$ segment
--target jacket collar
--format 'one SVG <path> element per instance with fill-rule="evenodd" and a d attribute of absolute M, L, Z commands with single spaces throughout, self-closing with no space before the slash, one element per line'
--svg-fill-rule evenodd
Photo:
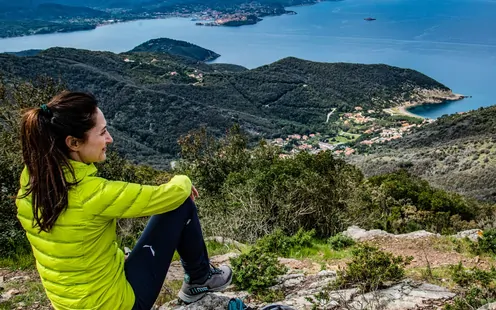
<path fill-rule="evenodd" d="M 83 179 L 87 176 L 91 176 L 96 174 L 98 170 L 97 169 L 93 163 L 89 164 L 88 164 L 70 159 L 68 161 L 72 166 L 74 170 L 76 178 L 77 181 L 81 181 Z"/>

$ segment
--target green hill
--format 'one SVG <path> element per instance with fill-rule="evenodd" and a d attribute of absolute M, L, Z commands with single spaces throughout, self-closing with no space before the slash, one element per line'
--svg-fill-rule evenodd
<path fill-rule="evenodd" d="M 368 176 L 381 174 L 404 168 L 421 177 L 438 187 L 488 201 L 496 202 L 496 106 L 494 106 L 459 115 L 446 116 L 427 126 L 422 127 L 413 134 L 371 150 L 367 156 L 355 156 L 350 161 L 358 165 Z"/>
<path fill-rule="evenodd" d="M 433 90 L 450 94 L 449 88 L 416 71 L 383 65 L 368 65 L 337 63 L 317 63 L 294 58 L 287 58 L 271 64 L 251 70 L 244 70 L 238 66 L 210 65 L 187 58 L 174 55 L 151 53 L 128 53 L 120 54 L 61 48 L 52 48 L 31 57 L 20 57 L 0 53 L 0 74 L 9 79 L 33 79 L 40 75 L 61 79 L 70 89 L 90 91 L 96 94 L 107 117 L 120 152 L 128 155 L 135 160 L 161 166 L 169 159 L 175 157 L 178 151 L 177 140 L 180 135 L 200 126 L 206 126 L 215 134 L 221 134 L 234 123 L 238 123 L 253 136 L 273 138 L 285 134 L 326 131 L 330 125 L 326 123 L 327 114 L 334 108 L 342 112 L 352 111 L 358 104 L 364 108 L 380 108 L 394 106 L 408 98 Z"/>
<path fill-rule="evenodd" d="M 221 56 L 220 55 L 212 51 L 190 43 L 183 41 L 176 40 L 165 38 L 159 38 L 150 40 L 132 49 L 129 53 L 137 52 L 158 53 L 164 53 L 168 54 L 189 57 L 201 61 L 208 61 L 213 60 Z"/>

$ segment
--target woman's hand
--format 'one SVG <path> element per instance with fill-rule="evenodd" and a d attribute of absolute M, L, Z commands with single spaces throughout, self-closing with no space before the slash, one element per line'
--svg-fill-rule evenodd
<path fill-rule="evenodd" d="M 190 199 L 191 198 L 194 202 L 195 200 L 195 198 L 199 197 L 199 194 L 197 190 L 194 186 L 192 186 L 191 191 Z"/>

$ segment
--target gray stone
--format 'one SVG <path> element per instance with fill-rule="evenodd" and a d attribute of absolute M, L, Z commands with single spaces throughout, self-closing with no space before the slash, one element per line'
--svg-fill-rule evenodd
<path fill-rule="evenodd" d="M 6 301 L 13 297 L 14 296 L 20 294 L 20 291 L 16 289 L 10 289 L 10 290 L 6 292 L 1 295 L 0 301 Z"/>
<path fill-rule="evenodd" d="M 487 304 L 479 308 L 478 310 L 496 310 L 496 303 L 491 303 Z"/>
<path fill-rule="evenodd" d="M 385 237 L 390 235 L 390 234 L 384 231 L 380 230 L 372 230 L 368 231 L 357 226 L 351 226 L 342 234 L 349 237 L 356 241 L 363 241 L 372 239 L 378 237 Z"/>
<path fill-rule="evenodd" d="M 467 230 L 459 232 L 453 237 L 460 239 L 466 238 L 466 237 L 472 241 L 477 242 L 480 236 L 481 235 L 479 235 L 482 231 L 478 229 L 474 229 L 470 230 Z"/>
<path fill-rule="evenodd" d="M 429 237 L 439 237 L 441 234 L 435 234 L 424 230 L 403 234 L 399 234 L 397 235 L 389 233 L 385 231 L 376 229 L 368 231 L 357 226 L 351 226 L 342 234 L 349 237 L 357 241 L 364 241 L 382 237 L 390 237 L 406 239 L 417 239 Z"/>
<path fill-rule="evenodd" d="M 453 299 L 456 295 L 445 288 L 427 283 L 416 284 L 409 281 L 405 281 L 386 289 L 376 291 L 355 297 L 351 305 L 355 307 L 366 305 L 366 309 L 383 309 L 387 310 L 406 309 L 416 309 L 423 305 L 437 303 L 440 305 L 444 304 L 448 300 Z"/>
<path fill-rule="evenodd" d="M 299 285 L 305 280 L 305 276 L 302 274 L 288 274 L 290 275 L 285 275 L 278 278 L 278 284 L 272 287 L 271 289 L 275 290 L 282 289 L 288 289 L 293 288 Z"/>
<path fill-rule="evenodd" d="M 176 310 L 208 310 L 227 309 L 230 297 L 226 296 L 222 294 L 208 294 L 198 301 L 194 303 L 187 305 L 179 305 L 175 302 L 171 302 L 164 305 L 159 308 L 159 310 L 167 310 L 171 309 Z"/>
<path fill-rule="evenodd" d="M 442 235 L 433 233 L 423 230 L 419 230 L 421 231 L 417 231 L 409 233 L 404 234 L 394 235 L 392 236 L 396 236 L 398 238 L 415 239 L 433 237 L 439 237 Z"/>
<path fill-rule="evenodd" d="M 11 278 L 7 281 L 23 281 L 28 280 L 31 278 L 28 276 L 15 276 Z"/>
<path fill-rule="evenodd" d="M 336 277 L 337 275 L 336 271 L 332 270 L 323 270 L 319 272 L 318 271 L 317 276 L 322 278 L 323 277 Z"/>

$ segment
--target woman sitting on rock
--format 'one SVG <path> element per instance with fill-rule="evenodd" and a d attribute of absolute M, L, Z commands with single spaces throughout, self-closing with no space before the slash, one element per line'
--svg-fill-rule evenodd
<path fill-rule="evenodd" d="M 186 277 L 178 296 L 187 303 L 197 301 L 208 292 L 224 290 L 230 283 L 232 278 L 231 268 L 225 266 L 216 269 L 210 265 L 194 201 L 198 193 L 187 176 L 175 176 L 169 183 L 158 186 L 152 186 L 107 180 L 96 176 L 97 170 L 93 163 L 105 161 L 106 155 L 106 146 L 114 141 L 107 129 L 106 120 L 94 97 L 90 94 L 74 92 L 63 92 L 41 107 L 27 110 L 22 117 L 21 134 L 23 158 L 25 166 L 21 176 L 21 187 L 17 198 L 18 217 L 29 239 L 44 288 L 55 309 L 151 309 L 161 289 L 175 250 L 179 253 Z M 117 246 L 116 219 L 152 216 L 134 249 L 126 260 L 123 251 Z"/>

